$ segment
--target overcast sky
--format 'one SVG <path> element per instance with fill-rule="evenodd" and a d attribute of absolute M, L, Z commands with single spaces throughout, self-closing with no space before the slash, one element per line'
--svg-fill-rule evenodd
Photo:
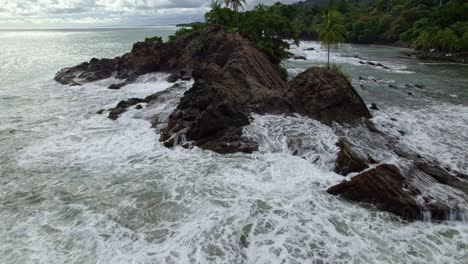
<path fill-rule="evenodd" d="M 167 25 L 185 22 L 202 21 L 203 15 L 209 8 L 211 0 L 0 0 L 0 28 L 48 28 L 81 27 L 126 26 L 155 25 Z M 271 4 L 279 0 L 248 0 L 247 9 L 251 8 L 260 2 L 266 4 Z M 283 0 L 280 2 L 287 3 L 295 2 L 299 0 Z"/>

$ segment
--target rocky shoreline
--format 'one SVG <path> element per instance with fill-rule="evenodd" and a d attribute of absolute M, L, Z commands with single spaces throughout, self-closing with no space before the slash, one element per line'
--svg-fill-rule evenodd
<path fill-rule="evenodd" d="M 238 35 L 226 33 L 222 28 L 212 27 L 176 38 L 172 42 L 154 44 L 141 42 L 134 44 L 132 51 L 114 59 L 94 59 L 74 67 L 63 69 L 57 73 L 55 80 L 62 84 L 73 86 L 104 79 L 114 76 L 121 81 L 110 85 L 109 89 L 118 89 L 136 80 L 139 75 L 155 72 L 166 72 L 170 74 L 168 82 L 194 79 L 194 85 L 182 95 L 176 108 L 164 123 L 155 116 L 153 126 L 161 129 L 160 141 L 167 147 L 178 145 L 188 148 L 195 146 L 222 154 L 239 152 L 250 153 L 258 150 L 258 143 L 242 135 L 243 127 L 251 123 L 251 113 L 289 115 L 296 114 L 315 119 L 326 125 L 363 126 L 372 134 L 386 142 L 387 149 L 405 160 L 405 164 L 387 164 L 375 157 L 359 150 L 344 138 L 337 143 L 340 150 L 337 158 L 335 172 L 344 175 L 354 175 L 350 180 L 346 180 L 328 189 L 329 194 L 338 195 L 350 200 L 374 204 L 378 209 L 396 214 L 407 220 L 465 220 L 464 212 L 457 203 L 443 197 L 434 197 L 424 191 L 427 186 L 442 184 L 468 195 L 468 176 L 445 169 L 434 161 L 429 161 L 413 153 L 401 150 L 396 141 L 376 129 L 370 120 L 372 116 L 364 102 L 345 77 L 331 70 L 323 68 L 310 68 L 288 82 L 286 72 L 280 66 L 273 64 L 265 54 L 254 47 L 249 41 Z M 180 90 L 176 82 L 170 89 L 142 98 L 131 98 L 121 102 L 114 108 L 100 111 L 108 113 L 110 119 L 115 120 L 131 106 L 142 108 L 141 103 L 156 104 L 164 100 L 171 92 Z"/>

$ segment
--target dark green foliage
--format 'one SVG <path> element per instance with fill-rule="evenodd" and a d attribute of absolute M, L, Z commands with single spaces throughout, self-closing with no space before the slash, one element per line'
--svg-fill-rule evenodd
<path fill-rule="evenodd" d="M 340 75 L 347 80 L 349 81 L 347 82 L 351 82 L 351 80 L 352 80 L 350 76 L 343 71 L 340 67 L 335 64 L 332 64 L 330 68 L 332 70 L 338 74 Z"/>
<path fill-rule="evenodd" d="M 197 24 L 192 24 L 192 26 L 191 28 L 185 27 L 183 27 L 178 30 L 172 35 L 168 37 L 168 41 L 169 43 L 173 41 L 176 38 L 186 35 L 191 34 L 195 31 L 200 30 L 207 27 L 208 25 L 205 23 L 195 23 Z"/>
<path fill-rule="evenodd" d="M 279 14 L 274 11 L 275 6 L 269 7 L 262 5 L 258 5 L 254 10 L 246 12 L 242 14 L 239 32 L 243 36 L 247 38 L 255 44 L 258 48 L 266 53 L 274 63 L 278 63 L 289 56 L 287 49 L 289 49 L 289 43 L 284 39 L 289 39 L 296 40 L 297 33 L 294 29 L 293 24 L 285 17 Z"/>
<path fill-rule="evenodd" d="M 301 39 L 318 39 L 317 25 L 321 23 L 321 15 L 328 10 L 337 10 L 343 15 L 342 25 L 347 29 L 348 33 L 346 41 L 356 43 L 391 43 L 399 41 L 427 50 L 434 49 L 447 52 L 456 51 L 467 51 L 468 11 L 468 2 L 463 0 L 407 0 L 308 0 L 289 5 L 277 3 L 272 6 L 263 8 L 266 12 L 280 16 L 290 21 L 293 29 Z"/>
<path fill-rule="evenodd" d="M 153 36 L 155 37 L 145 38 L 145 41 L 143 42 L 150 43 L 154 43 L 159 44 L 163 43 L 163 41 L 162 37 L 158 36 Z"/>
<path fill-rule="evenodd" d="M 441 0 L 307 0 L 289 5 L 278 2 L 269 7 L 259 3 L 253 10 L 244 12 L 237 12 L 241 6 L 233 7 L 234 11 L 228 8 L 219 0 L 213 0 L 210 11 L 205 14 L 206 23 L 192 23 L 190 28 L 182 28 L 169 38 L 169 42 L 177 37 L 188 34 L 210 25 L 223 26 L 227 32 L 238 33 L 249 39 L 258 48 L 268 54 L 272 61 L 277 63 L 289 56 L 287 50 L 290 44 L 285 39 L 292 40 L 296 43 L 298 39 L 319 39 L 320 26 L 323 22 L 322 15 L 333 9 L 341 14 L 339 24 L 343 26 L 339 31 L 346 37 L 345 41 L 356 43 L 391 43 L 399 41 L 409 44 L 419 49 L 428 51 L 433 49 L 446 52 L 461 51 L 468 51 L 468 2 L 464 0 L 443 0 L 440 6 Z M 230 7 L 235 2 L 241 4 L 245 1 L 228 1 Z"/>

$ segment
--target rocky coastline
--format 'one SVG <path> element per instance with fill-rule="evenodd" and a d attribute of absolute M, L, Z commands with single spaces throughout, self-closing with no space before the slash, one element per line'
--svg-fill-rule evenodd
<path fill-rule="evenodd" d="M 55 80 L 61 84 L 73 86 L 113 77 L 121 81 L 108 87 L 117 90 L 134 81 L 141 75 L 154 72 L 165 72 L 170 74 L 168 82 L 193 79 L 194 85 L 183 94 L 177 106 L 164 124 L 155 118 L 153 127 L 162 127 L 160 140 L 165 147 L 180 145 L 187 148 L 195 146 L 222 154 L 239 152 L 250 153 L 258 150 L 258 143 L 243 135 L 243 127 L 251 123 L 251 113 L 292 115 L 297 114 L 320 121 L 326 125 L 363 126 L 371 133 L 385 141 L 387 150 L 404 159 L 405 164 L 388 164 L 362 151 L 344 138 L 339 140 L 335 172 L 347 177 L 340 183 L 329 188 L 327 192 L 353 201 L 371 203 L 378 209 L 395 214 L 409 221 L 418 220 L 465 220 L 464 212 L 457 202 L 425 192 L 425 188 L 439 184 L 448 186 L 468 198 L 468 176 L 447 169 L 410 151 L 402 151 L 396 141 L 375 128 L 370 120 L 372 116 L 363 100 L 344 76 L 326 68 L 310 68 L 288 82 L 286 71 L 274 63 L 262 52 L 241 36 L 227 33 L 221 27 L 211 27 L 176 38 L 172 42 L 154 44 L 141 42 L 134 44 L 132 51 L 122 56 L 111 59 L 94 59 L 76 66 L 63 69 L 57 73 Z M 179 86 L 176 82 L 173 87 L 145 98 L 132 98 L 119 102 L 115 108 L 100 111 L 115 120 L 130 107 L 146 103 L 157 103 Z"/>

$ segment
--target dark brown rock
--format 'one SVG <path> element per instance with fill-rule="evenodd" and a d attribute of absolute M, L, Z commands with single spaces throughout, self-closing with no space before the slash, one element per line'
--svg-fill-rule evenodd
<path fill-rule="evenodd" d="M 89 61 L 73 67 L 63 69 L 58 72 L 54 79 L 61 84 L 70 85 L 79 85 L 84 83 L 91 82 L 108 78 L 114 75 L 119 79 L 124 79 L 129 81 L 112 85 L 108 89 L 119 89 L 133 80 L 140 75 L 164 69 L 164 65 L 161 61 L 165 54 L 164 51 L 166 44 L 151 44 L 143 42 L 139 42 L 134 44 L 132 51 L 126 54 L 121 57 L 117 57 L 113 59 L 100 59 L 94 58 Z"/>
<path fill-rule="evenodd" d="M 140 98 L 130 98 L 130 99 L 119 102 L 115 108 L 109 109 L 109 113 L 108 118 L 115 120 L 131 106 L 144 102 L 145 102 L 145 100 Z"/>
<path fill-rule="evenodd" d="M 434 199 L 434 197 L 423 195 L 420 189 L 421 185 L 414 184 L 412 177 L 427 177 L 419 172 L 426 171 L 434 175 L 441 175 L 440 168 L 429 168 L 422 165 L 424 169 L 418 172 L 419 167 L 414 167 L 407 170 L 403 171 L 393 165 L 382 164 L 373 169 L 364 172 L 354 177 L 348 181 L 344 181 L 336 185 L 329 188 L 327 192 L 333 195 L 340 195 L 345 198 L 354 201 L 369 203 L 375 205 L 378 209 L 393 213 L 407 220 L 430 220 L 434 221 L 449 220 L 459 220 L 463 219 L 460 209 L 457 204 L 452 204 L 444 199 Z M 441 182 L 447 182 L 445 175 Z"/>
<path fill-rule="evenodd" d="M 335 72 L 324 68 L 309 68 L 292 80 L 287 91 L 283 96 L 286 100 L 290 108 L 290 112 L 298 113 L 318 120 L 326 124 L 330 124 L 334 121 L 340 123 L 354 123 L 358 122 L 363 118 L 372 118 L 370 113 L 362 99 L 346 78 Z"/>
<path fill-rule="evenodd" d="M 346 176 L 350 173 L 363 171 L 368 168 L 371 162 L 368 157 L 361 155 L 352 149 L 349 143 L 346 140 L 342 139 L 336 144 L 340 149 L 335 165 L 334 171 L 339 174 Z"/>
<path fill-rule="evenodd" d="M 466 181 L 462 180 L 458 177 L 449 172 L 437 164 L 432 164 L 428 162 L 418 160 L 414 163 L 417 168 L 437 181 L 438 183 L 447 185 L 459 190 L 463 192 L 468 195 L 468 184 Z"/>
<path fill-rule="evenodd" d="M 344 181 L 337 185 L 331 187 L 326 191 L 333 195 L 340 195 L 347 199 L 355 201 L 370 203 L 375 205 L 378 209 L 390 212 L 409 220 L 415 220 L 424 218 L 421 207 L 410 193 L 420 193 L 420 191 L 414 188 L 407 191 L 403 189 L 408 189 L 408 184 L 407 179 L 403 176 L 398 168 L 392 165 L 388 165 L 384 164 L 356 176 L 349 181 Z"/>
<path fill-rule="evenodd" d="M 298 55 L 294 55 L 293 58 L 295 60 L 306 60 L 308 59 L 304 56 Z"/>

